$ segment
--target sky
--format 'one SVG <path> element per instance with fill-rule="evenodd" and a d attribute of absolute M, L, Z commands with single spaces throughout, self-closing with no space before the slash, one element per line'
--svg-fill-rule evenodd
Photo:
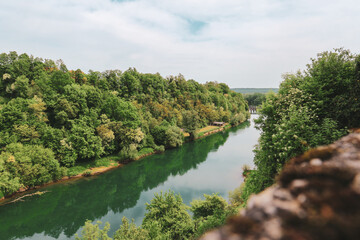
<path fill-rule="evenodd" d="M 62 59 L 69 69 L 76 69 L 100 71 L 111 69 L 119 69 L 123 71 L 134 66 L 139 72 L 150 73 L 159 73 L 164 77 L 181 73 L 187 79 L 193 79 L 199 82 L 215 81 L 227 83 L 231 87 L 278 87 L 283 74 L 305 69 L 311 58 L 316 58 L 317 53 L 343 47 L 354 53 L 360 54 L 360 1 L 355 0 L 193 0 L 6 0 L 0 0 L 0 52 L 14 51 L 52 60 Z"/>

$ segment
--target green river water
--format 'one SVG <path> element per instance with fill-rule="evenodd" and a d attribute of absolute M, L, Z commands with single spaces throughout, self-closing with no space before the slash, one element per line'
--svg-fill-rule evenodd
<path fill-rule="evenodd" d="M 229 191 L 234 189 L 242 183 L 242 166 L 246 164 L 252 166 L 253 154 L 252 150 L 259 136 L 259 131 L 255 129 L 252 123 L 245 123 L 239 126 L 184 145 L 176 149 L 168 150 L 164 153 L 150 156 L 98 176 L 86 178 L 75 181 L 52 185 L 41 189 L 41 191 L 49 191 L 42 195 L 27 198 L 22 202 L 17 202 L 0 206 L 0 239 L 74 239 L 75 233 L 79 234 L 86 219 L 111 223 L 110 237 L 120 227 L 122 215 L 133 219 L 139 226 L 145 213 L 145 203 L 150 201 L 153 197 L 154 193 L 171 189 L 176 193 L 180 193 L 185 203 L 189 204 L 192 200 L 200 198 L 204 194 L 217 193 L 227 199 Z"/>

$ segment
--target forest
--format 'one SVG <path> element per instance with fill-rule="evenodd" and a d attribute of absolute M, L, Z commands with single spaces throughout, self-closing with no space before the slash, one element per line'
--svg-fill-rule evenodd
<path fill-rule="evenodd" d="M 196 138 L 196 130 L 215 121 L 220 121 L 236 125 L 247 120 L 249 116 L 247 103 L 241 94 L 233 91 L 224 83 L 210 82 L 201 84 L 191 79 L 187 81 L 182 75 L 163 77 L 159 74 L 140 73 L 133 67 L 123 72 L 119 70 L 95 71 L 68 70 L 62 60 L 55 61 L 31 56 L 25 53 L 20 55 L 15 52 L 0 53 L 0 197 L 10 195 L 20 189 L 27 189 L 76 174 L 77 167 L 84 163 L 93 162 L 106 156 L 115 156 L 120 161 L 130 160 L 151 152 L 160 152 L 166 149 L 180 146 L 185 142 L 184 133 L 189 133 L 189 140 Z"/>
<path fill-rule="evenodd" d="M 113 239 L 196 239 L 203 233 L 208 230 L 225 224 L 226 218 L 236 213 L 245 206 L 251 194 L 257 193 L 272 185 L 285 164 L 292 158 L 314 147 L 331 143 L 343 136 L 353 129 L 360 127 L 360 55 L 352 54 L 349 50 L 335 49 L 334 51 L 322 52 L 308 64 L 306 69 L 293 74 L 286 74 L 283 81 L 280 85 L 279 92 L 267 94 L 266 100 L 261 104 L 259 118 L 255 120 L 256 126 L 261 132 L 260 138 L 254 150 L 255 154 L 254 163 L 256 168 L 252 170 L 247 170 L 247 176 L 244 183 L 232 192 L 229 197 L 229 203 L 217 195 L 205 195 L 203 200 L 194 200 L 189 207 L 184 205 L 180 196 L 170 192 L 156 194 L 151 202 L 146 205 L 147 212 L 141 226 L 137 226 L 124 217 L 123 223 L 115 234 Z M 88 220 L 83 228 L 81 237 L 76 239 L 86 239 L 90 236 L 97 236 L 93 239 L 111 239 L 107 234 L 109 227 L 107 223 L 103 229 L 99 227 L 101 223 L 93 224 Z M 190 209 L 193 215 L 189 216 L 186 209 Z M 172 221 L 175 217 L 179 221 Z"/>

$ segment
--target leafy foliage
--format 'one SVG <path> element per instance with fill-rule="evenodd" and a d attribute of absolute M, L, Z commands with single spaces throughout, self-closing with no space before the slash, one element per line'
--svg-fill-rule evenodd
<path fill-rule="evenodd" d="M 52 151 L 41 146 L 35 145 L 24 145 L 20 143 L 14 143 L 7 145 L 6 149 L 0 155 L 0 167 L 3 171 L 4 177 L 9 182 L 9 186 L 5 187 L 8 190 L 4 192 L 14 192 L 16 186 L 20 184 L 24 186 L 31 187 L 59 179 L 63 174 L 63 172 L 58 161 L 56 160 Z M 8 177 L 12 176 L 12 178 Z"/>
<path fill-rule="evenodd" d="M 180 195 L 176 195 L 172 190 L 167 192 L 155 194 L 149 205 L 147 202 L 147 212 L 141 226 L 136 226 L 133 221 L 129 222 L 127 218 L 123 217 L 121 227 L 114 233 L 114 240 L 129 240 L 133 239 L 139 240 L 144 239 L 161 240 L 184 239 L 198 239 L 204 233 L 209 230 L 223 225 L 228 217 L 237 213 L 238 209 L 236 206 L 228 205 L 224 199 L 216 194 L 210 195 L 204 195 L 205 200 L 194 200 L 191 204 L 191 208 L 184 204 Z M 106 224 L 103 230 L 99 229 L 99 224 L 92 225 L 88 220 L 82 230 L 82 238 L 76 239 L 103 239 L 102 237 L 107 237 L 108 225 Z M 192 219 L 187 211 L 190 208 L 194 215 Z M 91 238 L 96 235 L 98 238 Z"/>
<path fill-rule="evenodd" d="M 296 74 L 284 74 L 284 81 L 280 84 L 279 94 L 267 94 L 266 102 L 262 104 L 259 117 L 256 121 L 257 128 L 261 130 L 261 136 L 255 150 L 255 157 L 254 162 L 257 167 L 256 171 L 251 172 L 242 191 L 242 198 L 245 203 L 250 194 L 259 192 L 273 183 L 275 177 L 289 159 L 300 154 L 309 149 L 317 146 L 330 143 L 347 133 L 347 128 L 359 127 L 359 100 L 355 89 L 359 89 L 359 56 L 352 55 L 349 51 L 342 49 L 336 49 L 332 52 L 324 52 L 318 55 L 318 59 L 312 59 L 306 70 L 302 74 L 299 70 Z"/>
<path fill-rule="evenodd" d="M 251 94 L 246 94 L 244 95 L 244 99 L 247 101 L 249 106 L 260 106 L 266 99 L 266 94 L 262 93 L 255 93 Z"/>
<path fill-rule="evenodd" d="M 81 232 L 81 237 L 80 237 L 76 235 L 76 240 L 111 240 L 107 233 L 108 232 L 110 228 L 110 224 L 108 223 L 106 223 L 103 229 L 100 229 L 99 225 L 102 223 L 99 221 L 95 224 L 93 225 L 90 220 L 87 220 Z"/>
<path fill-rule="evenodd" d="M 193 225 L 191 217 L 187 211 L 188 207 L 184 204 L 180 195 L 176 195 L 170 191 L 165 193 L 161 192 L 160 194 L 155 194 L 155 197 L 151 201 L 151 203 L 146 205 L 147 212 L 143 221 L 144 226 L 151 225 L 155 220 L 161 226 L 160 231 L 163 234 L 168 234 L 170 237 L 170 239 L 187 239 L 193 232 Z"/>
<path fill-rule="evenodd" d="M 128 219 L 124 217 L 123 216 L 122 223 L 122 224 L 119 229 L 115 232 L 114 236 L 114 240 L 144 240 L 149 239 L 148 237 L 149 235 L 147 230 L 140 228 L 142 227 L 137 227 L 133 222 L 133 221 L 129 223 Z"/>
<path fill-rule="evenodd" d="M 214 121 L 245 121 L 248 116 L 246 115 L 247 105 L 241 94 L 231 91 L 226 84 L 214 82 L 200 84 L 192 80 L 187 80 L 181 75 L 164 78 L 158 74 L 141 74 L 134 67 L 123 72 L 119 70 L 108 70 L 103 72 L 91 71 L 85 73 L 80 70 L 68 70 L 63 61 L 45 60 L 24 54 L 19 55 L 15 52 L 0 54 L 0 154 L 4 153 L 15 146 L 10 144 L 22 143 L 21 147 L 16 147 L 16 154 L 25 155 L 31 148 L 52 153 L 44 155 L 52 167 L 41 166 L 39 170 L 34 166 L 35 162 L 27 161 L 26 168 L 15 164 L 10 171 L 5 160 L 3 179 L 9 186 L 5 191 L 10 193 L 22 184 L 29 186 L 43 183 L 56 178 L 65 173 L 64 169 L 59 171 L 60 167 L 72 168 L 81 162 L 92 161 L 103 156 L 120 154 L 122 159 L 136 159 L 142 149 L 153 149 L 159 151 L 169 148 L 181 146 L 184 141 L 182 128 L 194 137 L 196 129 L 203 127 Z M 22 177 L 18 176 L 18 172 L 22 172 Z M 54 159 L 58 165 L 54 165 Z M 70 170 L 70 173 L 78 172 Z"/>
<path fill-rule="evenodd" d="M 217 212 L 223 212 L 227 206 L 227 204 L 225 200 L 221 197 L 216 194 L 210 195 L 204 194 L 205 200 L 193 200 L 191 203 L 191 211 L 193 212 L 195 220 L 196 219 L 201 218 L 205 218 L 209 216 L 213 215 Z"/>

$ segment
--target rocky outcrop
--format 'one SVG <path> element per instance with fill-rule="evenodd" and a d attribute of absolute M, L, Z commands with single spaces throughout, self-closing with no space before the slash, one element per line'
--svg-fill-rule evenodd
<path fill-rule="evenodd" d="M 241 214 L 228 220 L 227 225 L 217 230 L 205 234 L 201 240 L 218 240 L 229 239 L 233 240 L 244 239 L 248 240 L 257 239 L 294 239 L 298 240 L 325 239 L 360 239 L 360 134 L 353 133 L 328 146 L 323 146 L 309 151 L 302 155 L 291 160 L 279 176 L 276 184 L 261 193 L 250 198 L 246 209 L 242 210 Z"/>

